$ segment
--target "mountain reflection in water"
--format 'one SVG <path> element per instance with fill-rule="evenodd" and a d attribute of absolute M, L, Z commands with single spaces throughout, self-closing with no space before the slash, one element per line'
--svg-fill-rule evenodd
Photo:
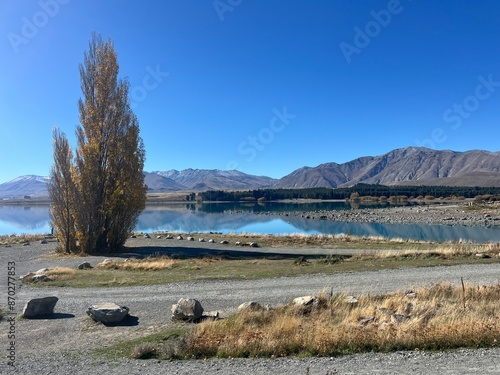
<path fill-rule="evenodd" d="M 314 205 L 290 204 L 243 205 L 239 204 L 212 204 L 199 206 L 193 205 L 148 206 L 141 214 L 135 231 L 146 232 L 160 231 L 241 233 L 274 234 L 289 234 L 293 233 L 310 234 L 350 234 L 358 236 L 378 236 L 388 238 L 396 238 L 435 241 L 439 242 L 462 239 L 477 242 L 500 241 L 500 228 L 411 224 L 351 223 L 309 219 L 299 216 L 275 216 L 272 212 L 321 210 L 330 209 L 351 209 L 347 203 L 329 202 L 328 204 L 314 203 Z M 0 234 L 45 233 L 50 232 L 49 206 L 0 206 Z M 256 211 L 270 213 L 254 215 Z"/>

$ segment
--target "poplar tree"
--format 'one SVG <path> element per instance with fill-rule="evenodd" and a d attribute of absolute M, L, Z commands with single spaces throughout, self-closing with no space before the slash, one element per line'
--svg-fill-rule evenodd
<path fill-rule="evenodd" d="M 54 145 L 54 164 L 51 170 L 48 188 L 49 194 L 51 198 L 51 205 L 50 214 L 56 237 L 59 241 L 65 253 L 75 252 L 76 247 L 75 224 L 72 211 L 72 204 L 74 200 L 74 186 L 72 178 L 72 164 L 73 154 L 66 137 L 58 128 L 54 128 L 53 133 Z"/>
<path fill-rule="evenodd" d="M 113 43 L 109 40 L 104 42 L 100 35 L 93 34 L 88 50 L 84 54 L 84 62 L 80 66 L 80 78 L 83 97 L 79 101 L 79 124 L 76 129 L 77 145 L 71 176 L 74 192 L 70 204 L 79 251 L 89 254 L 96 254 L 119 250 L 124 244 L 129 234 L 135 226 L 140 213 L 144 209 L 146 198 L 143 171 L 145 156 L 145 149 L 139 133 L 139 125 L 136 117 L 131 109 L 128 95 L 129 85 L 127 81 L 118 79 L 119 68 Z"/>

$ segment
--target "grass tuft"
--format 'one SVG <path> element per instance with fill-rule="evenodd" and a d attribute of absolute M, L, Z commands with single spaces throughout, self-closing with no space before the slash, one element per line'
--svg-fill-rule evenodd
<path fill-rule="evenodd" d="M 128 259 L 124 261 L 120 261 L 110 260 L 103 262 L 99 263 L 96 267 L 101 269 L 116 270 L 141 271 L 154 271 L 171 269 L 176 265 L 176 261 L 169 257 L 162 256 L 158 257 L 151 257 L 143 259 Z"/>
<path fill-rule="evenodd" d="M 45 274 L 51 279 L 53 280 L 56 279 L 62 281 L 70 280 L 74 278 L 77 274 L 78 270 L 67 267 L 57 267 L 49 269 Z"/>

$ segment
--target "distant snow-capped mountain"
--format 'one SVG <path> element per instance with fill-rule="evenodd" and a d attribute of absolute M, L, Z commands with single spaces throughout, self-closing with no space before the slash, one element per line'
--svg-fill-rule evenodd
<path fill-rule="evenodd" d="M 175 170 L 152 172 L 144 172 L 144 182 L 148 187 L 148 191 L 155 192 L 190 191 L 221 190 L 243 190 L 265 188 L 272 187 L 276 180 L 269 177 L 261 176 L 255 176 L 236 171 L 207 170 L 197 169 L 188 169 L 180 171 Z M 32 198 L 44 198 L 48 197 L 47 184 L 50 178 L 41 176 L 30 175 L 19 177 L 11 181 L 0 184 L 0 199 L 19 199 L 28 196 Z"/>
<path fill-rule="evenodd" d="M 266 188 L 272 187 L 276 180 L 266 176 L 259 176 L 251 175 L 235 170 L 219 170 L 193 169 L 189 168 L 181 171 L 176 170 L 162 171 L 156 171 L 151 173 L 164 177 L 184 188 L 178 190 L 240 190 Z M 146 183 L 150 188 L 152 187 Z"/>
<path fill-rule="evenodd" d="M 48 197 L 47 184 L 49 180 L 48 177 L 32 175 L 26 175 L 18 177 L 11 181 L 0 184 L 0 199 L 13 199 L 22 198 L 26 196 L 33 198 Z"/>

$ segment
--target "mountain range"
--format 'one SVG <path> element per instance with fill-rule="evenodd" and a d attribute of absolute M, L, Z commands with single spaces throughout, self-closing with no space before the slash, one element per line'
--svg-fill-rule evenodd
<path fill-rule="evenodd" d="M 394 150 L 382 155 L 361 157 L 343 164 L 331 163 L 325 163 L 313 168 L 305 167 L 296 170 L 279 180 L 275 186 L 279 188 L 346 187 L 360 183 L 390 185 L 439 185 L 462 186 L 500 186 L 500 152 L 492 152 L 481 150 L 475 150 L 463 152 L 433 150 L 420 147 L 408 147 Z"/>
<path fill-rule="evenodd" d="M 195 169 L 144 172 L 145 182 L 150 192 L 196 191 L 217 190 L 242 190 L 272 188 L 302 188 L 325 187 L 329 188 L 346 187 L 361 183 L 391 185 L 437 185 L 460 186 L 500 186 L 500 152 L 477 150 L 458 152 L 447 150 L 435 150 L 419 147 L 407 147 L 393 150 L 380 156 L 364 156 L 342 164 L 331 162 L 312 167 L 302 167 L 279 179 L 262 176 L 251 175 L 235 170 L 231 171 Z M 0 185 L 0 199 L 31 197 L 47 197 L 47 177 L 33 176 L 23 176 Z"/>

